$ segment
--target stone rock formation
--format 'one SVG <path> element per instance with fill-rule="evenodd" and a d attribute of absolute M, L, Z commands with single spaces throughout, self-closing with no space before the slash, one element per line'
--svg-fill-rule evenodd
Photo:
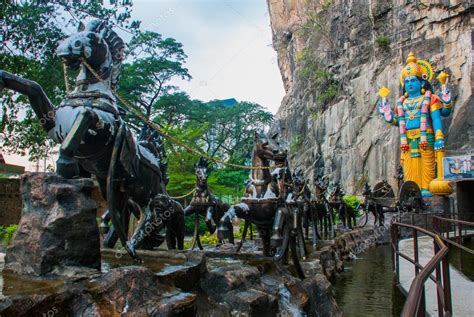
<path fill-rule="evenodd" d="M 68 266 L 86 267 L 97 269 L 101 268 L 100 240 L 96 217 L 96 203 L 91 197 L 93 182 L 89 179 L 65 179 L 54 173 L 27 173 L 22 175 L 21 184 L 21 191 L 23 204 L 22 217 L 16 233 L 7 249 L 5 269 L 21 275 L 43 275 Z"/>
<path fill-rule="evenodd" d="M 474 104 L 472 93 L 474 86 L 473 55 L 474 32 L 472 26 L 473 5 L 471 0 L 447 1 L 443 0 L 415 1 L 372 0 L 348 1 L 342 0 L 292 1 L 267 0 L 273 34 L 273 44 L 278 56 L 278 61 L 286 93 L 277 115 L 278 127 L 289 144 L 292 166 L 304 166 L 306 177 L 313 177 L 313 165 L 320 174 L 328 174 L 332 180 L 341 182 L 347 193 L 360 193 L 366 180 L 372 185 L 386 178 L 396 189 L 395 175 L 397 171 L 399 152 L 398 128 L 388 126 L 378 114 L 376 107 L 377 90 L 382 86 L 387 86 L 392 92 L 388 100 L 393 104 L 401 93 L 398 77 L 409 51 L 413 51 L 417 57 L 430 60 L 436 73 L 444 70 L 450 74 L 449 84 L 455 99 L 455 112 L 444 121 L 447 138 L 447 155 L 471 153 L 474 147 Z M 440 86 L 437 82 L 434 87 L 436 92 L 440 92 Z"/>
<path fill-rule="evenodd" d="M 196 296 L 190 293 L 183 292 L 179 289 L 169 286 L 160 283 L 157 276 L 148 268 L 133 266 L 127 266 L 113 269 L 106 273 L 94 278 L 75 282 L 68 280 L 43 290 L 36 290 L 36 293 L 22 293 L 17 291 L 0 300 L 0 313 L 4 316 L 43 316 L 115 316 L 122 315 L 143 316 L 194 316 L 196 312 Z M 32 283 L 30 280 L 25 283 Z"/>

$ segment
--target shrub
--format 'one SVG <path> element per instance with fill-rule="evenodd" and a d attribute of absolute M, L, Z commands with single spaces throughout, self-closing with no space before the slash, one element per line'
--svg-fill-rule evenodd
<path fill-rule="evenodd" d="M 347 195 L 343 197 L 343 201 L 352 209 L 355 211 L 357 211 L 360 204 L 361 203 L 357 197 L 358 196 L 351 195 Z M 360 216 L 358 215 L 356 214 L 356 216 Z"/>
<path fill-rule="evenodd" d="M 2 242 L 4 245 L 8 245 L 10 242 L 13 235 L 16 231 L 18 227 L 18 225 L 16 224 L 12 224 L 7 227 L 0 226 L 0 238 Z"/>
<path fill-rule="evenodd" d="M 234 236 L 235 239 L 239 239 L 242 238 L 244 226 L 245 226 L 245 221 L 241 221 L 240 225 L 239 232 L 235 233 Z M 257 231 L 256 226 L 254 223 L 251 227 L 252 229 L 253 236 L 254 238 L 257 234 Z M 248 230 L 247 233 L 247 240 L 250 234 L 250 230 Z"/>
<path fill-rule="evenodd" d="M 291 138 L 289 149 L 290 150 L 290 154 L 294 154 L 299 150 L 302 145 L 303 141 L 303 139 L 301 136 L 297 135 Z"/>
<path fill-rule="evenodd" d="M 192 235 L 194 232 L 194 226 L 195 216 L 194 214 L 186 217 L 185 218 L 185 234 L 190 235 Z M 199 226 L 199 231 L 200 235 L 202 235 L 207 231 L 207 227 L 203 219 L 200 219 Z"/>
<path fill-rule="evenodd" d="M 381 35 L 377 37 L 375 41 L 376 41 L 377 45 L 382 48 L 388 48 L 391 42 L 389 37 L 388 37 L 384 35 Z"/>

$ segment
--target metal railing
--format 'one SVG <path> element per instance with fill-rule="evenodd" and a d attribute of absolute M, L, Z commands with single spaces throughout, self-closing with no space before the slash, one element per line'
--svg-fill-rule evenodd
<path fill-rule="evenodd" d="M 396 275 L 397 283 L 400 289 L 400 257 L 413 264 L 415 269 L 415 277 L 411 284 L 401 315 L 402 317 L 425 316 L 426 312 L 425 295 L 424 286 L 429 277 L 436 285 L 436 289 L 438 309 L 438 316 L 452 316 L 452 309 L 450 279 L 449 274 L 449 262 L 448 255 L 449 249 L 440 236 L 423 228 L 408 224 L 404 224 L 399 222 L 392 222 L 391 229 L 392 264 Z M 434 255 L 424 267 L 419 262 L 419 258 L 418 239 L 419 233 L 423 234 L 432 238 L 434 246 Z M 413 258 L 399 250 L 400 229 L 407 229 L 412 231 L 414 250 Z"/>
<path fill-rule="evenodd" d="M 464 237 L 465 238 L 474 236 L 474 222 L 465 221 L 456 219 L 452 219 L 439 216 L 433 216 L 433 224 L 434 232 L 440 236 L 445 242 L 459 248 L 464 251 L 474 255 L 474 250 L 462 245 Z M 453 236 L 450 234 L 453 233 Z"/>

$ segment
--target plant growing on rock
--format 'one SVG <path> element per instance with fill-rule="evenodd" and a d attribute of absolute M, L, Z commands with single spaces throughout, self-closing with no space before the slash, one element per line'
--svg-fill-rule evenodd
<path fill-rule="evenodd" d="M 379 35 L 376 39 L 375 41 L 380 48 L 387 49 L 389 48 L 391 42 L 389 37 L 388 37 L 384 35 Z"/>
<path fill-rule="evenodd" d="M 6 227 L 2 226 L 0 226 L 0 239 L 3 245 L 8 246 L 12 238 L 18 227 L 18 225 L 16 224 L 12 224 Z"/>

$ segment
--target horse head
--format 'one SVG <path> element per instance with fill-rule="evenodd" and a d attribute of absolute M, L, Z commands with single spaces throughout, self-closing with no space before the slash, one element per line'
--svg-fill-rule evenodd
<path fill-rule="evenodd" d="M 282 164 L 286 161 L 287 155 L 287 150 L 282 148 L 278 139 L 278 133 L 273 134 L 270 136 L 264 133 L 259 132 L 255 132 L 255 138 L 254 155 L 264 160 L 270 160 Z"/>
<path fill-rule="evenodd" d="M 323 177 L 319 174 L 318 174 L 314 177 L 313 182 L 314 186 L 319 189 L 319 190 L 324 191 L 326 190 L 328 186 L 328 182 L 327 178 L 323 176 Z"/>
<path fill-rule="evenodd" d="M 203 157 L 200 157 L 198 164 L 195 165 L 195 172 L 197 181 L 199 185 L 202 185 L 207 184 L 208 172 L 209 163 L 207 159 Z"/>
<path fill-rule="evenodd" d="M 363 196 L 370 196 L 372 193 L 370 186 L 368 183 L 369 182 L 365 182 L 363 193 Z"/>
<path fill-rule="evenodd" d="M 81 67 L 81 71 L 77 79 L 79 84 L 87 80 L 91 83 L 95 83 L 99 80 L 81 65 L 83 61 L 87 62 L 101 77 L 104 80 L 110 80 L 109 84 L 113 89 L 117 82 L 120 65 L 124 58 L 124 44 L 122 39 L 107 25 L 105 21 L 93 20 L 85 25 L 81 22 L 78 29 L 78 32 L 71 35 L 62 41 L 59 45 L 56 52 L 57 56 L 61 58 L 69 68 L 76 70 Z"/>
<path fill-rule="evenodd" d="M 296 188 L 301 189 L 301 187 L 305 185 L 305 179 L 303 171 L 299 166 L 298 168 L 296 168 L 293 174 L 293 181 Z"/>

